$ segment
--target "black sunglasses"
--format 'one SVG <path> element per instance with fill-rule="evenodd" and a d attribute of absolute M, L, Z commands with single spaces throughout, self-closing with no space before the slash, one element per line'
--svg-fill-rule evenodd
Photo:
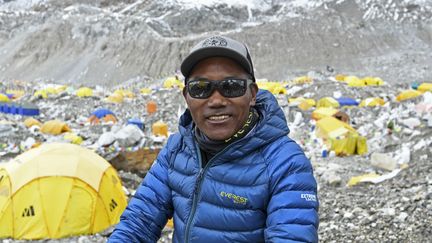
<path fill-rule="evenodd" d="M 239 97 L 244 95 L 247 90 L 248 84 L 252 83 L 253 81 L 249 79 L 228 78 L 221 80 L 210 80 L 202 79 L 192 80 L 188 81 L 186 85 L 188 93 L 192 98 L 201 99 L 205 99 L 211 96 L 215 89 L 223 96 L 229 98 Z"/>

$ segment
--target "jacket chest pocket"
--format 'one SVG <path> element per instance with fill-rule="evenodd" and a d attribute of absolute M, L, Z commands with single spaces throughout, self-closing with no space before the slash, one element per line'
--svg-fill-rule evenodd
<path fill-rule="evenodd" d="M 217 194 L 218 202 L 221 206 L 229 208 L 241 209 L 250 210 L 265 210 L 268 203 L 268 196 L 267 187 L 263 185 L 263 186 L 240 187 L 236 187 L 224 188 L 218 191 Z"/>

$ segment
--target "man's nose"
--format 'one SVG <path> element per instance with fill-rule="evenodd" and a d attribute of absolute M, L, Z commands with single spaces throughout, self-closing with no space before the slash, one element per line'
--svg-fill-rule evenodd
<path fill-rule="evenodd" d="M 219 93 L 220 92 L 216 89 L 211 95 L 208 99 L 208 106 L 211 107 L 219 107 L 227 105 L 227 101 L 225 97 Z"/>

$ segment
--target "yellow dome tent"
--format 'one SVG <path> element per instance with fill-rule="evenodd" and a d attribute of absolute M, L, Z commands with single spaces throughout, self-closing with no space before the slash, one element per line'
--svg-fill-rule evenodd
<path fill-rule="evenodd" d="M 80 88 L 76 91 L 76 95 L 79 97 L 88 97 L 93 96 L 93 90 L 87 87 L 81 87 L 83 88 Z"/>
<path fill-rule="evenodd" d="M 344 82 L 346 77 L 346 75 L 341 74 L 337 74 L 335 77 L 336 80 L 342 82 Z"/>
<path fill-rule="evenodd" d="M 299 98 L 290 98 L 288 99 L 290 104 L 292 104 L 296 105 L 302 110 L 307 110 L 315 106 L 316 104 L 315 100 L 313 99 L 308 99 L 301 97 L 297 97 Z"/>
<path fill-rule="evenodd" d="M 48 87 L 44 89 L 47 93 L 48 94 L 52 94 L 54 95 L 59 93 L 55 87 Z"/>
<path fill-rule="evenodd" d="M 289 103 L 294 105 L 298 105 L 305 100 L 307 100 L 303 97 L 296 97 L 294 98 L 289 98 L 288 101 Z"/>
<path fill-rule="evenodd" d="M 26 127 L 29 128 L 36 125 L 36 126 L 41 127 L 42 125 L 38 120 L 32 117 L 27 118 L 24 122 L 23 122 Z"/>
<path fill-rule="evenodd" d="M 311 115 L 314 120 L 319 120 L 325 117 L 327 117 L 335 115 L 338 111 L 338 110 L 331 107 L 322 107 L 314 110 Z"/>
<path fill-rule="evenodd" d="M 370 97 L 360 101 L 362 102 L 358 105 L 361 107 L 370 106 L 368 107 L 378 106 L 382 106 L 386 103 L 385 102 L 382 98 L 378 98 Z"/>
<path fill-rule="evenodd" d="M 347 86 L 354 87 L 360 87 L 365 86 L 365 82 L 357 77 L 358 76 L 348 76 L 346 77 L 345 77 L 344 81 L 349 85 Z"/>
<path fill-rule="evenodd" d="M 77 134 L 69 132 L 64 134 L 63 138 L 73 144 L 77 144 L 78 145 L 82 143 L 83 141 L 82 137 L 77 135 Z"/>
<path fill-rule="evenodd" d="M 311 77 L 307 76 L 299 76 L 301 77 L 297 77 L 293 79 L 293 83 L 296 84 L 301 84 L 312 83 L 313 81 L 313 79 Z"/>
<path fill-rule="evenodd" d="M 135 95 L 132 91 L 123 89 L 118 89 L 114 91 L 114 94 L 117 94 L 122 96 L 123 97 L 130 98 L 134 98 L 135 96 Z"/>
<path fill-rule="evenodd" d="M 301 102 L 298 106 L 300 109 L 305 111 L 308 110 L 316 105 L 316 104 L 315 100 L 311 99 L 305 99 L 305 100 Z"/>
<path fill-rule="evenodd" d="M 0 94 L 0 102 L 10 102 L 10 100 L 6 95 L 2 94 Z"/>
<path fill-rule="evenodd" d="M 44 144 L 37 148 L 32 149 L 18 156 L 10 162 L 3 164 L 0 168 L 0 238 L 30 239 L 53 238 L 59 238 L 84 234 L 93 234 L 101 231 L 118 222 L 121 214 L 124 210 L 127 203 L 120 180 L 114 168 L 100 156 L 85 148 L 71 144 L 52 143 L 54 144 Z"/>
<path fill-rule="evenodd" d="M 141 90 L 140 88 L 140 93 L 144 95 L 147 95 L 152 93 L 152 89 L 148 88 L 142 88 Z"/>
<path fill-rule="evenodd" d="M 287 92 L 287 90 L 283 87 L 282 83 L 276 82 L 262 81 L 258 81 L 256 82 L 260 90 L 261 89 L 267 90 L 269 91 L 273 94 L 286 94 Z"/>
<path fill-rule="evenodd" d="M 168 137 L 168 125 L 165 123 L 161 121 L 156 121 L 152 126 L 152 131 L 153 135 L 158 136 L 163 136 Z"/>
<path fill-rule="evenodd" d="M 384 81 L 381 78 L 377 77 L 366 77 L 361 80 L 363 81 L 365 85 L 370 86 L 379 86 L 384 85 Z"/>
<path fill-rule="evenodd" d="M 183 89 L 184 85 L 182 81 L 181 81 L 175 77 L 168 77 L 168 78 L 164 80 L 163 87 L 166 88 L 174 88 L 176 87 L 180 89 Z"/>
<path fill-rule="evenodd" d="M 56 93 L 60 93 L 67 90 L 68 86 L 64 85 L 62 85 L 55 88 Z"/>
<path fill-rule="evenodd" d="M 318 101 L 316 105 L 317 108 L 324 107 L 331 107 L 335 108 L 339 107 L 339 102 L 335 99 L 331 97 L 325 97 L 318 100 Z"/>
<path fill-rule="evenodd" d="M 411 90 L 406 90 L 401 92 L 396 98 L 397 101 L 402 101 L 414 98 L 419 96 L 422 95 L 422 92 L 415 90 L 409 89 Z"/>
<path fill-rule="evenodd" d="M 339 120 L 333 117 L 326 117 L 316 122 L 317 129 L 316 132 L 319 137 L 323 138 L 329 149 L 335 151 L 336 155 L 342 155 L 363 154 L 367 152 L 367 147 L 366 138 L 359 135 L 355 129 L 350 126 L 346 123 Z"/>
<path fill-rule="evenodd" d="M 65 132 L 69 132 L 71 131 L 67 124 L 58 120 L 51 120 L 44 123 L 41 128 L 41 132 L 47 134 L 57 135 Z"/>
<path fill-rule="evenodd" d="M 417 89 L 417 90 L 421 92 L 425 92 L 429 91 L 432 92 L 432 83 L 423 83 L 419 85 Z"/>
<path fill-rule="evenodd" d="M 48 94 L 46 90 L 38 90 L 34 93 L 34 97 L 39 97 L 39 96 L 45 99 L 48 98 Z"/>
<path fill-rule="evenodd" d="M 104 100 L 107 102 L 112 103 L 122 103 L 124 100 L 123 96 L 118 94 L 112 94 Z"/>

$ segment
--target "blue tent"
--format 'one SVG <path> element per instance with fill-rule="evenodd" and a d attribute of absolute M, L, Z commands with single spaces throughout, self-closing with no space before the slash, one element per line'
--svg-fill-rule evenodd
<path fill-rule="evenodd" d="M 127 123 L 128 124 L 136 125 L 137 126 L 142 130 L 144 130 L 144 123 L 138 118 L 132 118 L 128 120 Z"/>
<path fill-rule="evenodd" d="M 342 97 L 335 99 L 339 102 L 340 106 L 358 106 L 359 104 L 360 103 L 355 100 L 355 99 L 347 97 Z"/>
<path fill-rule="evenodd" d="M 91 114 L 91 115 L 95 115 L 98 119 L 100 119 L 110 114 L 115 116 L 113 112 L 107 109 L 101 108 L 98 109 Z"/>

